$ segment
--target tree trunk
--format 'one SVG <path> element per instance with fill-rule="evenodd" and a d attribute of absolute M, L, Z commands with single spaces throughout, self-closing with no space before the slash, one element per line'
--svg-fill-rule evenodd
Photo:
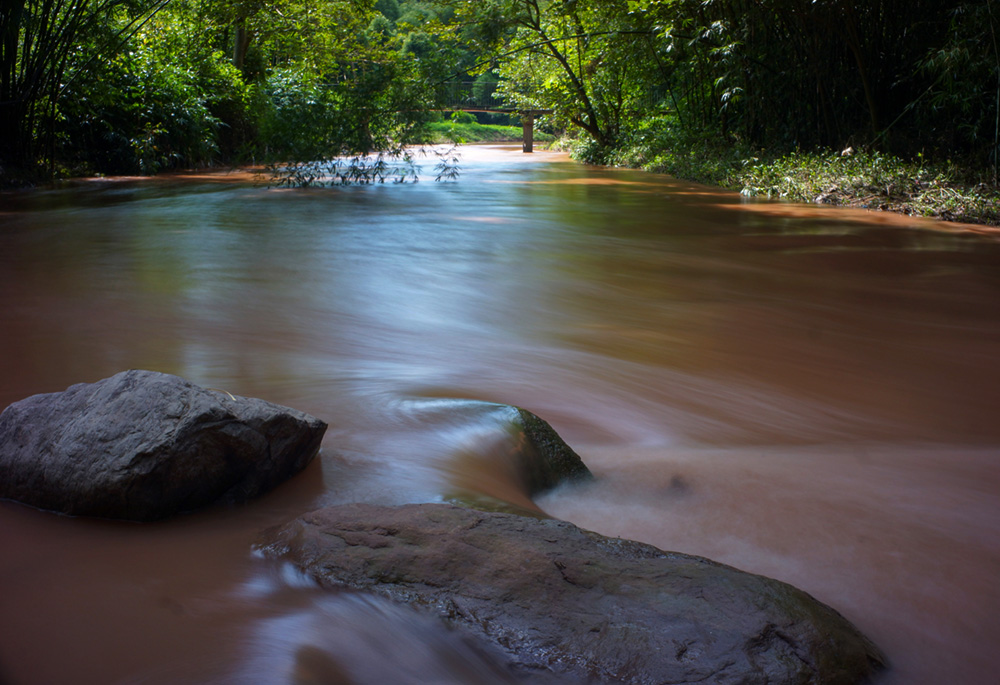
<path fill-rule="evenodd" d="M 245 60 L 250 42 L 250 34 L 246 28 L 245 19 L 241 19 L 236 26 L 235 31 L 235 35 L 233 57 L 233 65 L 242 72 L 244 68 Z"/>

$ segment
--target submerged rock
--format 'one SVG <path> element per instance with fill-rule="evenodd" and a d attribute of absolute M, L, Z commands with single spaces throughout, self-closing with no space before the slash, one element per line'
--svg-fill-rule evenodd
<path fill-rule="evenodd" d="M 62 392 L 36 395 L 10 405 L 0 416 L 0 496 L 41 508 L 71 514 L 146 521 L 200 508 L 216 502 L 239 503 L 267 491 L 304 468 L 317 453 L 327 424 L 302 412 L 253 398 L 235 397 L 225 392 L 204 389 L 173 375 L 133 369 L 95 383 L 74 385 Z"/>
<path fill-rule="evenodd" d="M 259 547 L 266 555 L 290 561 L 324 585 L 365 590 L 428 610 L 501 646 L 519 672 L 554 672 L 576 678 L 615 683 L 852 684 L 864 682 L 885 665 L 881 652 L 838 613 L 792 586 L 696 557 L 662 551 L 650 545 L 598 535 L 564 522 L 436 504 L 423 504 L 394 507 L 354 504 L 315 510 L 282 527 L 264 532 Z"/>
<path fill-rule="evenodd" d="M 418 397 L 401 400 L 398 412 L 388 417 L 393 423 L 401 423 L 409 430 L 420 432 L 431 430 L 448 438 L 441 442 L 438 458 L 451 462 L 443 467 L 454 475 L 463 476 L 463 465 L 469 465 L 471 490 L 480 491 L 484 472 L 490 472 L 490 477 L 507 482 L 528 497 L 536 495 L 563 483 L 592 478 L 592 474 L 576 452 L 567 444 L 549 423 L 526 409 L 511 405 L 465 399 L 427 398 Z"/>
<path fill-rule="evenodd" d="M 455 420 L 468 416 L 483 425 L 491 423 L 495 426 L 494 431 L 480 436 L 480 440 L 452 458 L 452 470 L 459 476 L 463 465 L 474 465 L 471 492 L 490 495 L 482 492 L 485 479 L 508 483 L 526 498 L 521 504 L 528 503 L 531 498 L 561 484 L 592 479 L 592 474 L 579 456 L 546 421 L 529 411 L 515 406 L 474 401 L 453 402 L 448 409 Z M 483 479 L 483 473 L 492 472 L 491 478 Z M 455 480 L 461 485 L 461 477 Z"/>
<path fill-rule="evenodd" d="M 362 496 L 363 501 L 389 503 L 447 500 L 477 508 L 500 509 L 544 515 L 533 501 L 533 497 L 557 486 L 592 479 L 593 475 L 578 455 L 546 421 L 527 410 L 515 406 L 469 399 L 413 397 L 402 397 L 387 406 L 368 431 L 354 434 L 348 440 L 373 456 L 372 463 L 383 462 L 393 475 L 411 491 L 404 500 Z"/>
<path fill-rule="evenodd" d="M 539 494 L 564 482 L 588 479 L 592 479 L 592 474 L 581 459 L 546 421 L 527 410 L 513 406 L 504 408 L 510 412 L 511 425 L 519 429 L 526 445 L 518 452 L 520 458 L 520 473 L 529 495 Z"/>

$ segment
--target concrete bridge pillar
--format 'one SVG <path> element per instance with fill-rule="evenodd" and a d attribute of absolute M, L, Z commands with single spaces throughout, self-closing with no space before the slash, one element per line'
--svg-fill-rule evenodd
<path fill-rule="evenodd" d="M 530 111 L 521 111 L 522 133 L 522 149 L 523 153 L 533 153 L 533 138 L 534 116 L 534 112 Z"/>

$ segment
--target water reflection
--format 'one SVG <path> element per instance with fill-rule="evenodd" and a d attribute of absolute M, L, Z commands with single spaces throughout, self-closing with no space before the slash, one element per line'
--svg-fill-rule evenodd
<path fill-rule="evenodd" d="M 995 578 L 1000 569 L 998 446 L 1000 439 L 1000 243 L 969 233 L 947 233 L 922 220 L 761 203 L 649 174 L 579 167 L 561 157 L 471 150 L 460 183 L 299 191 L 194 182 L 113 183 L 0 200 L 0 404 L 137 367 L 177 373 L 201 384 L 299 407 L 331 423 L 321 462 L 252 506 L 144 528 L 66 520 L 0 503 L 0 548 L 17 551 L 0 560 L 0 609 L 0 670 L 12 683 L 213 682 L 257 666 L 244 661 L 276 634 L 285 635 L 263 665 L 293 679 L 296 666 L 358 679 L 357 664 L 315 636 L 331 632 L 362 650 L 372 632 L 422 630 L 422 619 L 355 597 L 334 597 L 313 606 L 314 589 L 295 587 L 247 595 L 234 591 L 271 572 L 247 553 L 258 531 L 325 503 L 435 501 L 470 491 L 530 506 L 503 468 L 510 450 L 491 411 L 456 408 L 449 397 L 522 405 L 550 421 L 601 477 L 592 487 L 556 492 L 538 502 L 544 510 L 601 531 L 707 556 L 796 583 L 844 612 L 886 648 L 897 669 L 891 683 L 993 682 L 996 660 L 985 646 L 1000 639 Z M 485 665 L 439 634 L 435 643 L 463 663 Z M 430 646 L 409 659 L 452 663 Z"/>

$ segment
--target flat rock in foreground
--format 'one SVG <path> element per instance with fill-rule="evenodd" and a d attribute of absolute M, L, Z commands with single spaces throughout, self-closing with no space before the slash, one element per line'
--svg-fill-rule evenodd
<path fill-rule="evenodd" d="M 327 424 L 307 414 L 258 399 L 237 397 L 199 387 L 173 375 L 133 369 L 95 383 L 74 385 L 62 392 L 36 395 L 10 405 L 0 416 L 0 496 L 49 510 L 70 514 L 146 521 L 193 510 L 218 502 L 238 503 L 267 491 L 304 468 L 318 451 Z"/>
<path fill-rule="evenodd" d="M 361 589 L 427 609 L 501 646 L 518 672 L 553 671 L 573 677 L 611 683 L 853 684 L 865 682 L 885 665 L 880 651 L 837 612 L 785 583 L 747 573 L 701 558 L 666 552 L 645 544 L 600 536 L 566 522 L 486 512 L 439 504 L 422 504 L 393 507 L 353 504 L 318 510 L 264 533 L 259 546 L 266 555 L 288 560 L 327 586 Z"/>

